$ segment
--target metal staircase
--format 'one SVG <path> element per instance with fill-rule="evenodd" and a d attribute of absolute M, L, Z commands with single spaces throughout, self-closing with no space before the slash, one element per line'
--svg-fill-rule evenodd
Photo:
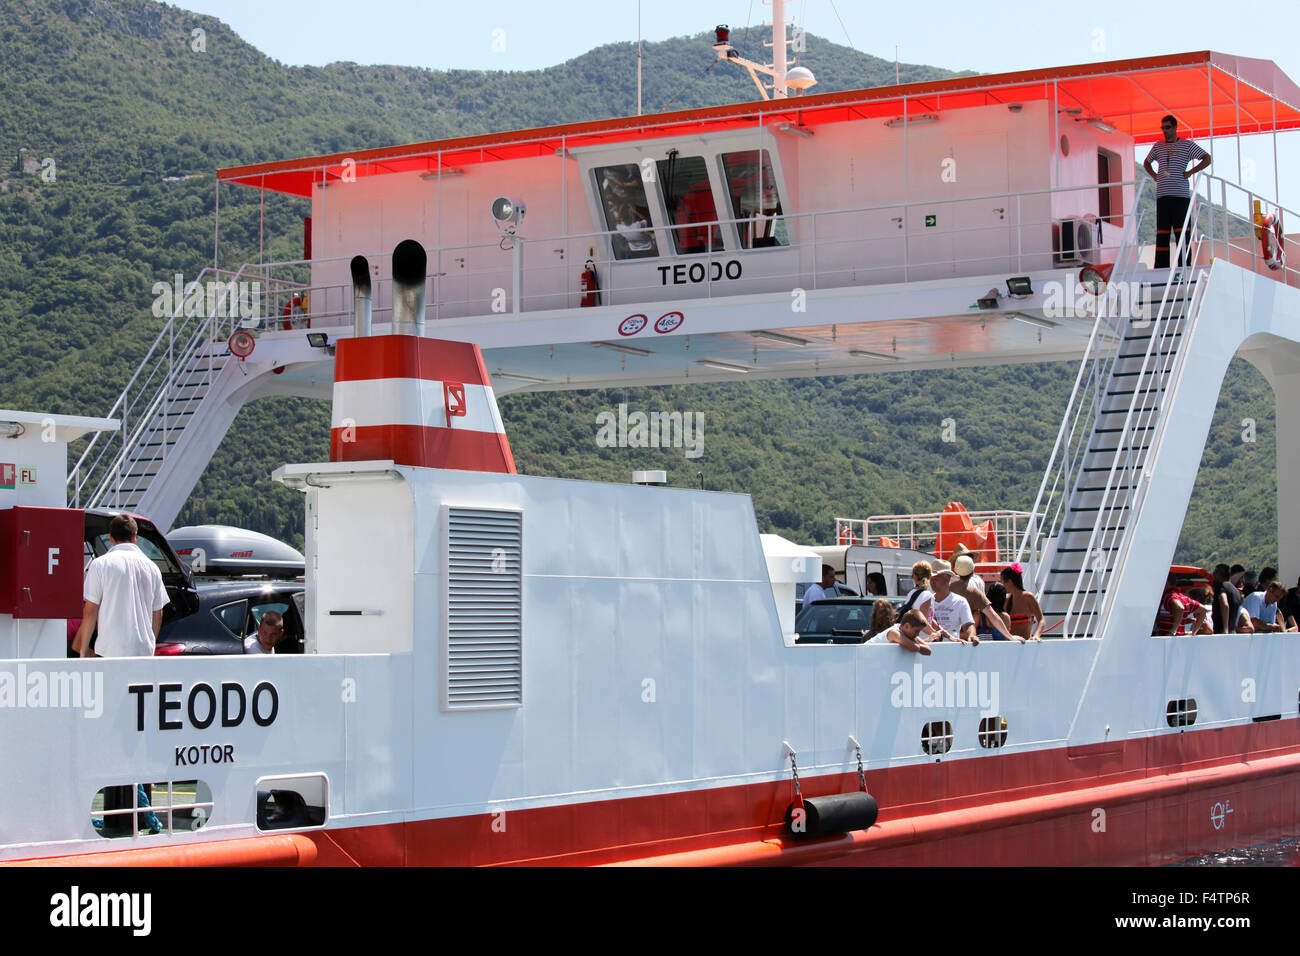
<path fill-rule="evenodd" d="M 69 501 L 78 507 L 103 507 L 149 513 L 149 493 L 188 428 L 193 425 L 212 386 L 229 360 L 223 335 L 227 321 L 221 317 L 228 309 L 224 296 L 210 303 L 205 296 L 203 310 L 187 316 L 183 296 L 107 417 L 121 418 L 121 432 L 106 439 L 103 432 L 95 435 L 69 473 Z M 241 274 L 206 267 L 195 280 L 203 290 L 209 280 L 234 286 Z"/>
<path fill-rule="evenodd" d="M 1194 266 L 1171 270 L 1167 281 L 1118 286 L 1136 281 L 1137 225 L 1131 219 L 1109 287 L 1140 289 L 1137 306 L 1111 316 L 1103 306 L 1095 326 L 1033 512 L 1044 517 L 1028 529 L 1019 556 L 1032 560 L 1036 572 L 1031 586 L 1037 592 L 1052 637 L 1083 638 L 1101 636 L 1111 606 L 1106 596 L 1130 546 L 1130 520 L 1145 499 L 1149 463 L 1161 443 L 1166 410 L 1174 400 L 1183 365 L 1181 345 L 1188 338 L 1199 307 L 1200 276 Z M 1187 261 L 1196 263 L 1201 241 L 1191 235 L 1198 209 L 1194 193 L 1179 245 L 1170 251 L 1172 262 L 1186 249 Z"/>

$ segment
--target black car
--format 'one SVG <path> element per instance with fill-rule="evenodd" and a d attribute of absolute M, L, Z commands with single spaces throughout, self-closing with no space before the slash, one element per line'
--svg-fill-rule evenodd
<path fill-rule="evenodd" d="M 861 632 L 869 629 L 874 599 L 852 598 L 828 598 L 811 603 L 800 611 L 795 622 L 795 630 L 799 635 L 796 642 L 800 644 L 819 643 L 861 643 L 865 640 Z"/>
<path fill-rule="evenodd" d="M 239 580 L 198 586 L 198 613 L 163 625 L 157 639 L 155 656 L 210 654 L 244 654 L 244 639 L 256 632 L 264 614 L 272 610 L 281 613 L 286 634 L 274 650 L 276 654 L 303 653 L 305 640 L 304 617 L 304 584 L 300 581 L 256 580 Z"/>
<path fill-rule="evenodd" d="M 801 644 L 826 643 L 863 643 L 866 639 L 861 632 L 869 630 L 876 597 L 830 598 L 814 602 L 801 610 L 795 619 L 796 643 Z M 901 606 L 903 600 L 890 598 L 895 611 Z"/>

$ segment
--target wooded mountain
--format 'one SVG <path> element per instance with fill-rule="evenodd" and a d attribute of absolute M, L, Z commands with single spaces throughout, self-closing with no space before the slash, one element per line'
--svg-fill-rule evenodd
<path fill-rule="evenodd" d="M 443 71 L 337 63 L 324 67 L 288 67 L 269 59 L 217 20 L 149 0 L 5 0 L 0 27 L 0 407 L 77 414 L 106 414 L 161 325 L 150 311 L 152 284 L 212 264 L 216 167 L 626 114 L 635 104 L 634 44 L 609 44 L 545 71 Z M 637 468 L 665 468 L 672 481 L 752 494 L 760 527 L 809 544 L 828 541 L 834 517 L 940 509 L 950 499 L 974 509 L 1031 506 L 1074 377 L 1074 367 L 1048 364 L 926 373 L 901 373 L 744 384 L 505 396 L 500 403 L 517 462 L 528 473 L 625 481 Z M 1222 559 L 1260 566 L 1276 556 L 1273 397 L 1261 375 L 1238 359 L 1225 384 L 1180 544 L 1178 559 L 1203 565 Z M 177 522 L 240 524 L 302 545 L 302 499 L 268 480 L 277 464 L 328 457 L 328 409 L 320 402 L 276 398 L 245 407 Z M 753 83 L 739 70 L 712 69 L 711 33 L 645 45 L 645 109 L 693 107 L 753 99 Z M 688 459 L 681 450 L 603 449 L 596 444 L 597 415 L 622 403 L 634 409 L 701 412 L 704 416 L 703 455 Z M 809 35 L 806 55 L 825 92 L 894 82 L 894 64 Z M 221 264 L 232 268 L 258 257 L 259 195 L 251 189 L 221 188 Z M 266 195 L 267 260 L 295 258 L 306 202 Z M 761 31 L 733 30 L 736 45 L 761 60 Z M 904 82 L 952 75 L 938 68 L 904 64 Z M 943 441 L 942 419 L 954 419 L 953 441 Z M 1245 418 L 1255 421 L 1253 442 L 1243 440 Z"/>

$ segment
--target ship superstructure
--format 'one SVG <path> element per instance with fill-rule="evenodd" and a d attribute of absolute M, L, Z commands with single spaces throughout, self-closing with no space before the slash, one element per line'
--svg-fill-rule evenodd
<path fill-rule="evenodd" d="M 1297 634 L 1151 638 L 1154 603 L 1172 556 L 1227 363 L 1239 353 L 1265 372 L 1281 405 L 1300 396 L 1300 272 L 1264 261 L 1255 216 L 1291 214 L 1216 169 L 1199 177 L 1177 269 L 1155 269 L 1140 232 L 1147 191 L 1133 157 L 1171 111 L 1193 139 L 1300 127 L 1300 90 L 1271 63 L 1210 52 L 791 98 L 223 169 L 220 181 L 310 198 L 310 256 L 209 274 L 230 293 L 258 282 L 255 314 L 179 309 L 160 340 L 181 343 L 168 363 L 150 359 L 112 415 L 128 414 L 122 440 L 98 440 L 69 477 L 74 499 L 141 510 L 168 525 L 243 403 L 273 393 L 333 398 L 331 462 L 284 465 L 276 479 L 305 493 L 308 651 L 300 657 L 6 662 L 25 704 L 0 705 L 6 761 L 45 802 L 6 811 L 0 854 L 9 859 L 129 852 L 157 860 L 275 858 L 333 863 L 724 862 L 1161 862 L 1286 833 L 1295 825 L 1300 673 Z M 1057 630 L 1043 645 L 940 645 L 922 661 L 891 645 L 798 645 L 789 622 L 794 586 L 817 577 L 818 554 L 758 531 L 749 497 L 690 489 L 558 480 L 515 473 L 496 393 L 887 371 L 1073 358 L 1081 368 L 1039 496 L 1016 541 Z M 787 830 L 786 810 L 800 801 L 866 791 L 880 810 L 875 825 L 812 839 Z M 1280 567 L 1300 567 L 1299 452 L 1278 442 Z M 89 679 L 94 707 L 27 705 L 33 674 L 47 683 Z M 163 835 L 141 835 L 128 795 L 139 782 L 169 796 Z M 66 764 L 48 759 L 49 740 L 66 742 Z"/>

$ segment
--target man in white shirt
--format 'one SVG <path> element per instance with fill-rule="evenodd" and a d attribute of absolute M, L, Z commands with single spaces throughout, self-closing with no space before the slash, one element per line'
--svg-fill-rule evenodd
<path fill-rule="evenodd" d="M 805 592 L 801 608 L 805 608 L 814 601 L 841 596 L 841 594 L 846 593 L 836 581 L 836 574 L 834 568 L 829 565 L 822 565 L 822 576 L 820 584 L 812 584 Z"/>
<path fill-rule="evenodd" d="M 138 528 L 133 518 L 123 514 L 112 518 L 109 531 L 114 547 L 92 561 L 86 571 L 83 616 L 73 646 L 82 657 L 116 657 L 153 656 L 156 637 L 161 626 L 163 609 L 169 602 L 159 569 L 136 545 Z M 90 647 L 90 640 L 98 625 L 99 632 L 94 652 Z"/>
<path fill-rule="evenodd" d="M 941 570 L 933 574 L 930 582 L 935 596 L 931 604 L 933 620 L 947 638 L 964 643 L 978 644 L 979 640 L 977 635 L 973 616 L 968 601 L 951 590 L 952 583 L 957 577 L 952 570 Z"/>
<path fill-rule="evenodd" d="M 273 653 L 275 646 L 286 636 L 282 617 L 277 611 L 268 611 L 263 614 L 257 630 L 244 639 L 244 654 L 268 654 Z"/>

